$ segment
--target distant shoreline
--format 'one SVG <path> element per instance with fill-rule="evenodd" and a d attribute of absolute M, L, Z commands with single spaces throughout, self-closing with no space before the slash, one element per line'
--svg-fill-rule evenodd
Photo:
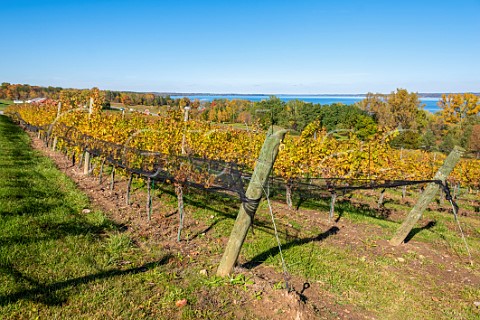
<path fill-rule="evenodd" d="M 361 101 L 365 98 L 365 95 L 349 94 L 351 95 L 288 95 L 284 94 L 282 95 L 275 95 L 275 97 L 284 102 L 287 103 L 294 100 L 299 100 L 308 103 L 325 105 L 336 104 L 352 105 Z M 244 100 L 252 102 L 258 102 L 267 100 L 271 95 L 260 95 L 248 94 L 234 95 L 220 94 L 216 95 L 212 94 L 188 94 L 182 95 L 177 93 L 175 96 L 171 95 L 171 97 L 177 99 L 185 97 L 191 100 L 197 100 L 207 102 L 211 102 L 217 99 L 237 100 Z M 441 97 L 434 97 L 430 96 L 426 97 L 419 96 L 419 99 L 425 110 L 434 113 L 439 111 L 438 102 Z"/>
<path fill-rule="evenodd" d="M 257 96 L 271 97 L 269 96 L 284 97 L 341 97 L 362 98 L 366 96 L 367 94 L 310 94 L 265 94 L 243 93 L 196 93 L 166 92 L 151 92 L 158 95 L 181 96 L 240 96 L 244 97 Z M 454 92 L 448 92 L 444 93 L 417 93 L 420 98 L 434 98 L 439 99 L 445 94 L 451 94 Z M 474 95 L 480 96 L 480 92 L 473 92 Z"/>

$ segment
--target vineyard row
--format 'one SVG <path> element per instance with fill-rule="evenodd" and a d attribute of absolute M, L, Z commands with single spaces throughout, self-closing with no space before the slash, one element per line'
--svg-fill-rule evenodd
<path fill-rule="evenodd" d="M 68 138 L 73 149 L 79 154 L 86 135 L 92 141 L 104 144 L 103 151 L 109 153 L 107 144 L 121 146 L 122 155 L 132 169 L 137 166 L 142 170 L 152 170 L 155 162 L 162 158 L 157 156 L 155 161 L 154 154 L 162 154 L 164 159 L 169 158 L 170 171 L 175 166 L 180 170 L 176 175 L 186 171 L 171 159 L 178 157 L 190 157 L 220 161 L 227 163 L 236 163 L 246 171 L 252 171 L 266 132 L 257 129 L 243 130 L 217 126 L 210 123 L 190 120 L 185 122 L 180 112 L 173 112 L 167 117 L 153 118 L 140 115 L 133 115 L 126 117 L 116 113 L 98 112 L 89 115 L 85 111 L 72 109 L 60 112 L 54 104 L 15 106 L 5 111 L 13 117 L 17 115 L 27 124 L 41 128 L 52 136 Z M 282 144 L 274 168 L 274 175 L 286 182 L 297 179 L 314 178 L 335 178 L 381 180 L 430 180 L 446 158 L 444 154 L 416 150 L 399 150 L 391 148 L 389 142 L 398 132 L 382 132 L 366 142 L 350 131 L 341 135 L 329 133 L 322 129 L 319 123 L 313 122 L 298 136 L 287 135 Z M 462 159 L 448 179 L 451 184 L 460 184 L 464 187 L 479 189 L 480 161 L 475 159 Z M 143 150 L 143 156 L 129 152 L 129 150 Z M 94 149 L 93 145 L 88 148 Z"/>

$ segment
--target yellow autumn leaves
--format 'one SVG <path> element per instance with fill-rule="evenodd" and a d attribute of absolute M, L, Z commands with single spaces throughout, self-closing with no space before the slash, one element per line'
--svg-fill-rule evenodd
<path fill-rule="evenodd" d="M 388 142 L 399 132 L 381 131 L 367 140 L 362 140 L 353 132 L 346 130 L 327 132 L 321 128 L 320 122 L 314 122 L 307 126 L 300 136 L 287 135 L 282 144 L 275 166 L 275 174 L 286 180 L 306 177 L 343 178 L 366 178 L 388 180 L 406 179 L 411 180 L 431 179 L 445 158 L 445 154 L 414 150 L 400 150 L 392 148 Z M 67 127 L 75 127 L 79 132 L 97 139 L 123 146 L 126 150 L 130 148 L 160 153 L 166 157 L 171 156 L 189 155 L 208 159 L 235 162 L 252 170 L 265 137 L 265 133 L 239 130 L 226 126 L 218 126 L 210 123 L 194 120 L 184 122 L 178 114 L 165 117 L 147 117 L 143 115 L 131 115 L 123 117 L 116 113 L 97 112 L 89 116 L 86 112 L 74 111 L 64 115 L 54 129 L 53 134 L 63 136 Z M 54 104 L 42 106 L 14 106 L 7 111 L 11 114 L 18 112 L 22 119 L 33 125 L 44 126 L 55 119 L 57 108 Z M 479 188 L 480 160 L 464 159 L 457 166 L 451 177 L 452 181 L 475 188 Z M 155 164 L 155 156 L 151 155 L 141 160 L 138 155 L 125 153 L 122 155 L 131 163 L 152 168 Z M 188 173 L 188 168 L 184 167 L 176 172 L 183 176 Z M 119 150 L 106 150 L 113 153 Z"/>

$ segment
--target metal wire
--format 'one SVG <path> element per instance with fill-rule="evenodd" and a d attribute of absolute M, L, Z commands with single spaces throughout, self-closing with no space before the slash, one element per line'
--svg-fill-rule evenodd
<path fill-rule="evenodd" d="M 281 259 L 284 278 L 287 291 L 290 292 L 292 289 L 289 283 L 290 275 L 286 266 L 285 260 L 283 254 L 281 246 L 281 242 L 279 236 L 273 212 L 273 209 L 270 201 L 268 192 L 265 189 L 263 185 L 262 184 L 262 189 L 265 195 L 267 202 L 272 222 L 274 229 L 274 233 L 277 243 L 279 250 L 279 254 Z"/>
<path fill-rule="evenodd" d="M 452 199 L 450 198 L 449 200 L 452 207 L 453 211 L 454 218 L 460 231 L 461 235 L 463 241 L 469 257 L 470 265 L 473 266 L 473 262 L 471 253 L 464 233 L 459 220 L 458 217 L 458 206 L 454 203 Z"/>
<path fill-rule="evenodd" d="M 80 146 L 83 151 L 87 151 L 96 156 L 100 157 L 114 166 L 151 180 L 176 183 L 212 192 L 231 192 L 241 200 L 246 210 L 253 218 L 252 209 L 257 207 L 261 198 L 253 199 L 246 197 L 244 188 L 245 182 L 252 178 L 248 169 L 232 162 L 228 162 L 184 156 L 174 156 L 143 150 L 131 148 L 105 141 L 100 140 L 84 134 L 74 127 L 69 127 L 59 124 L 65 135 L 56 137 L 71 145 Z M 268 185 L 268 190 L 262 185 L 263 192 L 267 200 L 283 267 L 285 277 L 288 273 L 282 251 L 269 196 L 271 190 L 286 190 L 286 185 L 290 184 L 291 188 L 300 194 L 303 199 L 308 198 L 318 199 L 332 196 L 337 191 L 344 193 L 358 190 L 382 189 L 431 183 L 435 183 L 443 190 L 453 209 L 453 213 L 469 256 L 470 262 L 473 266 L 472 256 L 458 218 L 458 207 L 451 195 L 447 182 L 439 180 L 387 180 L 381 181 L 370 179 L 320 178 L 299 178 L 286 181 L 272 175 L 271 181 Z M 191 180 L 189 176 L 181 181 L 176 180 L 174 173 L 168 170 L 168 164 L 181 164 L 188 163 L 198 172 L 216 175 L 215 179 L 207 186 L 203 183 Z M 148 167 L 142 164 L 135 167 L 125 160 L 125 151 L 144 157 L 153 161 Z M 17 122 L 25 129 L 34 132 L 46 131 L 45 127 L 35 126 L 26 123 L 19 114 L 15 114 Z M 287 289 L 289 289 L 288 279 L 285 278 Z M 273 124 L 273 113 L 271 113 L 271 119 Z"/>

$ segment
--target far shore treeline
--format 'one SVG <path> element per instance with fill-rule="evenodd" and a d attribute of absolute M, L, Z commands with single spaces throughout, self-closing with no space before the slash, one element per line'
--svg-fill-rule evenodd
<path fill-rule="evenodd" d="M 294 132 L 301 132 L 310 122 L 317 121 L 328 131 L 355 130 L 359 137 L 367 138 L 381 129 L 400 129 L 400 134 L 391 141 L 392 146 L 399 148 L 418 149 L 433 151 L 449 152 L 456 144 L 464 147 L 476 157 L 480 156 L 480 96 L 470 93 L 459 93 L 443 94 L 438 103 L 440 111 L 434 114 L 424 110 L 418 94 L 400 88 L 388 94 L 368 93 L 363 100 L 349 106 L 338 104 L 322 105 L 299 100 L 283 101 L 277 97 L 272 96 L 262 101 L 216 99 L 209 101 L 191 100 L 187 97 L 178 98 L 156 93 L 147 93 L 127 92 L 92 89 L 65 89 L 58 87 L 45 87 L 22 84 L 12 84 L 4 82 L 0 88 L 0 99 L 22 101 L 40 97 L 82 105 L 86 105 L 93 91 L 104 109 L 109 109 L 114 106 L 136 112 L 141 111 L 161 115 L 171 110 L 183 109 L 188 106 L 190 118 L 203 120 L 217 123 L 236 124 L 266 128 L 272 123 L 290 129 Z"/>

